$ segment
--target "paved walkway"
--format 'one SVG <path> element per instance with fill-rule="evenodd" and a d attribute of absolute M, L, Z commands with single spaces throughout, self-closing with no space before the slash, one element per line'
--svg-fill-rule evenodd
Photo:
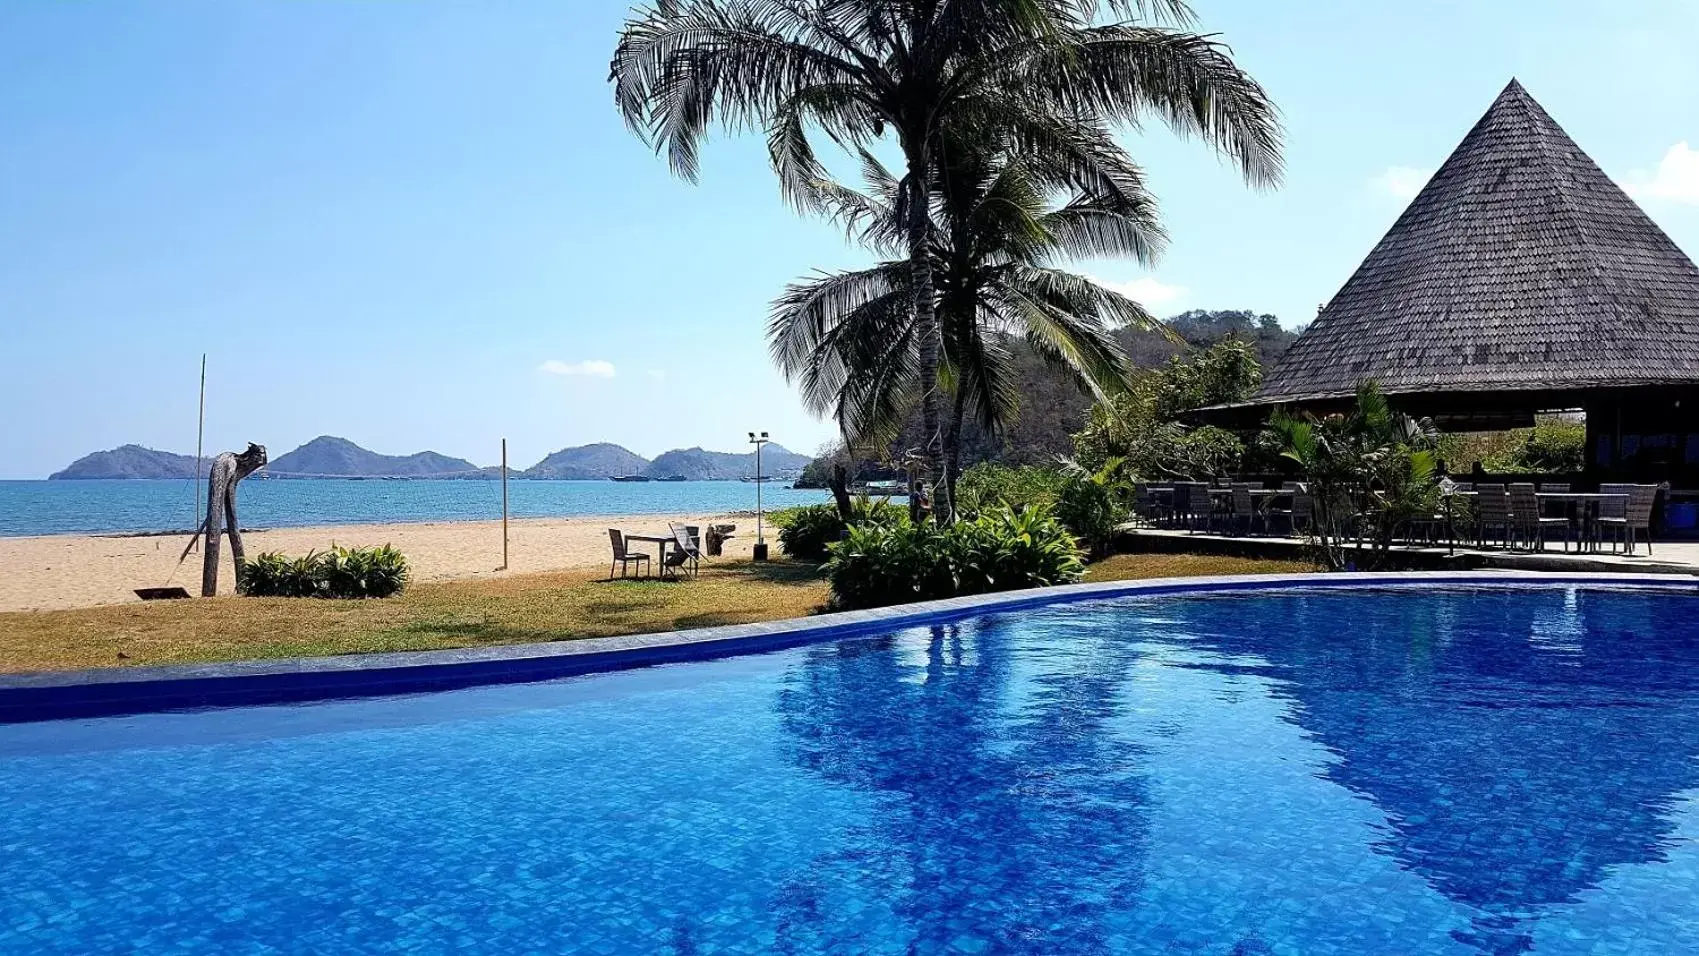
<path fill-rule="evenodd" d="M 1699 541 L 1654 542 L 1650 554 L 1643 542 L 1635 554 L 1563 552 L 1559 546 L 1540 551 L 1468 548 L 1400 547 L 1395 549 L 1422 566 L 1455 566 L 1578 572 L 1590 571 L 1689 574 L 1699 575 Z M 1133 550 L 1166 551 L 1241 551 L 1276 557 L 1300 558 L 1309 546 L 1305 539 L 1274 536 L 1239 536 L 1149 528 L 1130 524 L 1122 526 L 1123 542 Z"/>

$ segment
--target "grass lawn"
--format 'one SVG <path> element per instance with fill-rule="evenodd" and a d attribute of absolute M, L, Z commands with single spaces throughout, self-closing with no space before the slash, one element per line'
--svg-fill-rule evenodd
<path fill-rule="evenodd" d="M 397 598 L 374 601 L 238 598 L 130 604 L 60 611 L 0 613 L 0 671 L 29 671 L 450 648 L 628 634 L 797 617 L 820 611 L 828 596 L 827 587 L 812 565 L 776 560 L 765 565 L 736 561 L 704 568 L 699 579 L 678 583 L 651 581 L 602 581 L 596 572 L 567 572 L 418 584 Z M 1195 555 L 1120 555 L 1094 565 L 1086 580 L 1124 580 L 1199 575 L 1307 571 L 1308 564 Z"/>

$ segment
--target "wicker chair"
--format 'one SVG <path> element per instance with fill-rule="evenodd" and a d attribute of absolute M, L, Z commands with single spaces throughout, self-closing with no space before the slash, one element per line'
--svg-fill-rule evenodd
<path fill-rule="evenodd" d="M 1151 489 L 1149 484 L 1140 482 L 1135 485 L 1132 508 L 1134 521 L 1150 525 L 1158 524 L 1165 509 Z"/>
<path fill-rule="evenodd" d="M 1185 481 L 1176 481 L 1174 485 L 1174 526 L 1188 530 L 1193 530 L 1198 522 L 1198 505 L 1192 499 L 1202 497 L 1206 516 L 1210 511 L 1210 497 L 1202 488 Z"/>
<path fill-rule="evenodd" d="M 1237 531 L 1241 526 L 1246 533 L 1253 533 L 1256 520 L 1263 517 L 1257 510 L 1249 483 L 1233 483 L 1230 487 L 1231 492 L 1229 517 L 1232 528 Z M 1264 519 L 1264 531 L 1268 530 Z"/>
<path fill-rule="evenodd" d="M 1524 483 L 1509 484 L 1511 523 L 1517 539 L 1537 550 L 1543 550 L 1545 542 L 1545 532 L 1547 528 L 1562 528 L 1565 533 L 1565 551 L 1568 551 L 1569 523 L 1565 517 L 1544 517 L 1533 483 Z"/>
<path fill-rule="evenodd" d="M 1497 539 L 1508 547 L 1513 530 L 1509 498 L 1502 484 L 1481 484 L 1476 489 L 1475 505 L 1476 513 L 1476 542 L 1484 547 L 1489 541 L 1489 532 L 1497 531 Z"/>
<path fill-rule="evenodd" d="M 1284 519 L 1287 533 L 1296 535 L 1301 524 L 1307 526 L 1309 522 L 1311 501 L 1303 486 L 1296 482 L 1288 481 L 1283 484 L 1282 491 L 1289 493 L 1289 505 L 1282 507 L 1278 498 L 1271 501 L 1264 511 L 1265 528 L 1273 533 L 1272 521 L 1276 518 Z"/>
<path fill-rule="evenodd" d="M 616 567 L 620 577 L 626 577 L 629 564 L 637 564 L 640 577 L 651 560 L 647 552 L 628 552 L 623 535 L 618 529 L 608 529 L 612 550 L 612 561 L 610 568 L 609 581 L 613 579 Z"/>
<path fill-rule="evenodd" d="M 1609 530 L 1614 536 L 1613 551 L 1620 542 L 1629 554 L 1634 552 L 1637 541 L 1644 540 L 1648 550 L 1648 554 L 1652 554 L 1651 519 L 1659 487 L 1652 485 L 1626 485 L 1621 487 L 1628 495 L 1626 502 L 1616 498 L 1615 505 L 1623 511 L 1622 516 L 1600 514 L 1599 523 L 1601 532 Z"/>

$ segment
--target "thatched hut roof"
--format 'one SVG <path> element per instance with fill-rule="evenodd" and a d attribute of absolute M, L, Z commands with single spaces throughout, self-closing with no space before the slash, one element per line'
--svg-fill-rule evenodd
<path fill-rule="evenodd" d="M 1250 405 L 1314 401 L 1350 395 L 1364 378 L 1375 378 L 1388 394 L 1560 392 L 1599 388 L 1699 383 L 1699 269 L 1649 217 L 1584 153 L 1518 82 L 1513 80 L 1353 275 L 1268 377 Z"/>

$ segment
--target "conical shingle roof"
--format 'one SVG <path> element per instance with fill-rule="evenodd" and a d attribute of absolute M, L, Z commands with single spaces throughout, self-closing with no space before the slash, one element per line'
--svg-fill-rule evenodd
<path fill-rule="evenodd" d="M 1699 270 L 1662 230 L 1584 153 L 1518 82 L 1513 80 L 1321 314 L 1269 375 L 1253 403 L 1291 402 L 1350 395 L 1364 378 L 1375 378 L 1389 394 L 1576 389 L 1699 382 Z"/>

